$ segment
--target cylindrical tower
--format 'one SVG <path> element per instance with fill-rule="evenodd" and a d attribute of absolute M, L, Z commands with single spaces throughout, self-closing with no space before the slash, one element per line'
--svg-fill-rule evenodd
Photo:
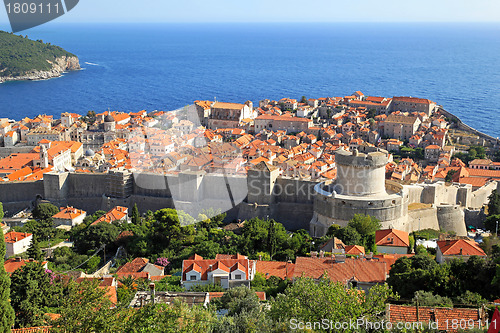
<path fill-rule="evenodd" d="M 385 167 L 388 161 L 388 157 L 385 153 L 378 151 L 367 153 L 361 153 L 355 150 L 351 153 L 343 150 L 336 150 L 337 177 L 334 188 L 335 192 L 342 195 L 359 196 L 366 196 L 382 194 L 386 194 L 385 185 Z"/>

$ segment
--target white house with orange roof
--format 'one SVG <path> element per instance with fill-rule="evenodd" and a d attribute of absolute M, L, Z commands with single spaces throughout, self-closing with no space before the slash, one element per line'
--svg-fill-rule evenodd
<path fill-rule="evenodd" d="M 94 222 L 93 221 L 92 225 L 95 225 L 102 222 L 111 223 L 115 221 L 123 222 L 127 222 L 128 220 L 128 208 L 126 207 L 120 206 L 116 206 L 105 214 L 103 215 Z"/>
<path fill-rule="evenodd" d="M 218 254 L 215 259 L 206 259 L 196 254 L 192 257 L 183 261 L 182 270 L 182 276 L 181 283 L 187 291 L 196 285 L 216 284 L 221 286 L 225 289 L 243 285 L 249 286 L 255 275 L 256 269 L 256 261 L 247 259 L 249 258 L 240 254 L 232 255 L 228 255 Z"/>
<path fill-rule="evenodd" d="M 86 216 L 86 212 L 82 210 L 71 207 L 61 207 L 60 209 L 61 211 L 53 216 L 52 216 L 55 226 L 74 226 L 83 223 Z"/>
<path fill-rule="evenodd" d="M 391 254 L 407 254 L 409 245 L 409 234 L 403 231 L 394 229 L 385 229 L 383 230 L 377 230 L 375 234 L 375 243 L 377 247 L 377 251 L 380 253 Z"/>
<path fill-rule="evenodd" d="M 8 131 L 4 136 L 4 146 L 7 147 L 11 147 L 15 145 L 19 140 L 19 136 L 17 132 L 18 131 Z"/>
<path fill-rule="evenodd" d="M 472 256 L 478 256 L 486 258 L 486 254 L 479 246 L 475 241 L 468 239 L 457 239 L 453 240 L 442 240 L 437 242 L 438 246 L 436 256 L 436 261 L 439 263 L 443 263 L 455 259 L 461 259 L 466 261 Z"/>
<path fill-rule="evenodd" d="M 4 236 L 6 245 L 6 258 L 19 254 L 26 252 L 31 244 L 33 237 L 33 235 L 29 233 L 11 231 Z"/>

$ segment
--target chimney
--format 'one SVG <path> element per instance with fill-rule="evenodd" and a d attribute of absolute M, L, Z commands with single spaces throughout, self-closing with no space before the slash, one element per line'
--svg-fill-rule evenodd
<path fill-rule="evenodd" d="M 312 251 L 311 254 L 312 259 L 313 258 L 317 258 L 318 253 L 316 252 L 318 251 Z"/>
<path fill-rule="evenodd" d="M 463 248 L 460 248 L 459 254 L 462 255 L 463 253 Z"/>
<path fill-rule="evenodd" d="M 29 258 L 28 261 L 30 262 L 34 262 L 34 258 Z"/>
<path fill-rule="evenodd" d="M 346 255 L 344 254 L 336 254 L 335 257 L 335 262 L 338 263 L 345 263 L 346 257 Z"/>
<path fill-rule="evenodd" d="M 16 257 L 15 260 L 17 262 L 21 262 L 21 257 Z"/>
<path fill-rule="evenodd" d="M 319 255 L 320 258 L 324 258 L 324 251 L 322 250 L 320 250 Z"/>
<path fill-rule="evenodd" d="M 259 261 L 262 261 L 262 255 L 259 255 Z"/>

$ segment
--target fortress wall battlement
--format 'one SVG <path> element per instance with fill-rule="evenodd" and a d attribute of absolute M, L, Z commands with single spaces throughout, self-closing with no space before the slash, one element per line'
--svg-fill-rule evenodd
<path fill-rule="evenodd" d="M 295 178 L 278 177 L 269 185 L 270 179 L 254 179 L 257 183 L 250 201 L 245 193 L 249 189 L 248 178 L 240 176 L 227 176 L 227 184 L 223 175 L 194 172 L 184 172 L 176 175 L 141 174 L 132 181 L 130 192 L 126 197 L 112 197 L 109 190 L 108 175 L 103 173 L 90 174 L 72 173 L 47 173 L 42 181 L 26 182 L 0 182 L 0 199 L 9 215 L 24 208 L 31 207 L 38 197 L 51 201 L 58 206 L 71 205 L 86 210 L 89 214 L 101 209 L 105 210 L 117 205 L 122 205 L 132 208 L 136 202 L 142 212 L 164 208 L 192 207 L 195 203 L 204 203 L 199 205 L 200 209 L 218 202 L 227 202 L 223 209 L 231 211 L 226 220 L 231 221 L 237 218 L 244 219 L 258 216 L 262 218 L 268 216 L 284 223 L 285 227 L 292 229 L 307 228 L 315 212 L 331 221 L 347 221 L 353 217 L 354 212 L 371 215 L 394 225 L 399 221 L 402 227 L 416 230 L 415 221 L 411 216 L 420 214 L 411 211 L 409 220 L 404 222 L 404 216 L 408 215 L 407 207 L 409 203 L 427 203 L 436 206 L 450 205 L 458 208 L 451 210 L 445 207 L 439 211 L 435 207 L 433 222 L 439 217 L 439 224 L 461 233 L 461 227 L 453 224 L 463 224 L 462 208 L 479 209 L 486 203 L 492 190 L 497 188 L 497 182 L 491 182 L 475 191 L 468 187 L 454 184 L 450 186 L 443 183 L 404 185 L 382 180 L 391 195 L 385 193 L 380 196 L 360 196 L 351 198 L 342 194 L 331 192 L 332 186 L 321 186 L 325 192 L 318 193 L 313 189 L 319 182 Z M 231 189 L 234 200 L 234 206 L 229 199 L 227 185 Z M 272 204 L 266 204 L 267 197 L 272 198 Z"/>
<path fill-rule="evenodd" d="M 388 155 L 382 151 L 377 151 L 366 153 L 362 153 L 355 151 L 353 153 L 346 151 L 342 150 L 338 150 L 335 155 L 336 159 L 336 164 L 344 166 L 351 166 L 357 168 L 376 168 L 385 167 L 387 163 L 388 159 Z"/>

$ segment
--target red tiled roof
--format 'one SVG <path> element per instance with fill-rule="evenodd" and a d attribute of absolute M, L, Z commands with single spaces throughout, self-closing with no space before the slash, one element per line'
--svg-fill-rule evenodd
<path fill-rule="evenodd" d="M 375 241 L 377 246 L 390 246 L 409 247 L 409 237 L 408 233 L 400 230 L 392 229 L 387 229 L 383 230 L 377 230 L 375 234 Z"/>
<path fill-rule="evenodd" d="M 475 169 L 469 168 L 468 171 L 470 176 L 473 177 L 483 177 L 500 178 L 500 170 L 491 170 Z"/>
<path fill-rule="evenodd" d="M 398 97 L 393 97 L 393 101 L 398 101 L 414 103 L 429 104 L 433 102 L 428 99 L 426 99 L 411 97 L 402 96 Z"/>
<path fill-rule="evenodd" d="M 121 220 L 126 217 L 128 212 L 128 208 L 120 206 L 116 206 L 105 214 L 103 215 L 94 222 L 91 224 L 94 225 L 103 222 L 111 223 L 115 221 Z"/>
<path fill-rule="evenodd" d="M 212 301 L 212 299 L 218 298 L 222 297 L 225 293 L 226 292 L 209 292 L 209 301 Z M 265 292 L 255 292 L 256 296 L 262 301 L 264 301 L 266 300 L 266 296 Z"/>
<path fill-rule="evenodd" d="M 25 238 L 32 236 L 32 234 L 30 233 L 25 233 L 12 231 L 4 235 L 5 239 L 5 242 L 8 243 L 14 243 L 24 239 Z"/>
<path fill-rule="evenodd" d="M 87 212 L 71 207 L 61 207 L 61 211 L 53 216 L 51 217 L 58 219 L 67 219 L 72 220 Z"/>
<path fill-rule="evenodd" d="M 357 259 L 347 259 L 342 263 L 337 263 L 334 258 L 323 258 L 297 257 L 294 272 L 294 277 L 297 278 L 303 276 L 318 279 L 326 274 L 330 280 L 345 283 L 354 278 L 357 282 L 376 283 L 381 283 L 386 281 L 386 263 L 384 262 L 369 261 Z"/>
<path fill-rule="evenodd" d="M 116 273 L 119 278 L 131 277 L 135 279 L 149 279 L 150 277 L 150 276 L 148 272 L 119 272 L 121 273 Z"/>
<path fill-rule="evenodd" d="M 345 254 L 356 255 L 365 254 L 365 248 L 362 246 L 354 245 L 350 245 L 345 247 Z"/>
<path fill-rule="evenodd" d="M 49 333 L 52 326 L 42 326 L 38 327 L 22 328 L 16 329 L 12 329 L 11 332 L 14 333 Z"/>
<path fill-rule="evenodd" d="M 481 256 L 486 256 L 485 252 L 481 249 L 475 241 L 462 239 L 456 240 L 446 240 L 438 241 L 437 244 L 443 255 L 461 255 L 470 256 L 474 255 Z"/>
<path fill-rule="evenodd" d="M 447 332 L 454 331 L 451 326 L 452 321 L 456 319 L 459 322 L 465 320 L 465 322 L 474 321 L 475 327 L 478 327 L 480 318 L 481 320 L 480 309 L 464 308 L 456 308 L 424 307 L 420 306 L 418 311 L 418 317 L 420 322 L 438 322 L 439 325 L 438 330 Z M 392 323 L 417 323 L 417 310 L 415 306 L 410 306 L 389 304 L 387 308 L 389 320 Z"/>
<path fill-rule="evenodd" d="M 149 261 L 147 258 L 135 258 L 135 259 L 130 262 L 129 262 L 118 268 L 116 272 L 117 274 L 122 273 L 136 273 L 140 272 Z"/>
<path fill-rule="evenodd" d="M 295 264 L 291 263 L 274 261 L 264 261 L 258 260 L 256 263 L 256 272 L 261 273 L 266 277 L 266 279 L 272 276 L 275 276 L 282 279 L 289 278 L 293 278 Z"/>
<path fill-rule="evenodd" d="M 210 271 L 210 265 L 212 271 L 220 269 L 229 273 L 231 268 L 235 265 L 240 264 L 244 269 L 245 275 L 246 275 L 245 279 L 248 279 L 250 260 L 245 258 L 235 259 L 204 259 L 200 256 L 195 254 L 192 258 L 194 257 L 198 259 L 189 259 L 183 261 L 183 275 L 182 279 L 185 280 L 186 278 L 186 273 L 193 269 L 192 265 L 194 264 L 199 266 L 201 275 L 201 280 L 207 280 L 208 276 L 208 272 Z"/>
<path fill-rule="evenodd" d="M 7 259 L 6 261 L 5 259 L 4 265 L 5 271 L 10 274 L 12 273 L 21 267 L 25 265 L 30 261 L 26 259 L 19 259 L 21 260 L 13 259 Z M 42 262 L 42 266 L 43 265 L 47 264 L 47 261 Z"/>

